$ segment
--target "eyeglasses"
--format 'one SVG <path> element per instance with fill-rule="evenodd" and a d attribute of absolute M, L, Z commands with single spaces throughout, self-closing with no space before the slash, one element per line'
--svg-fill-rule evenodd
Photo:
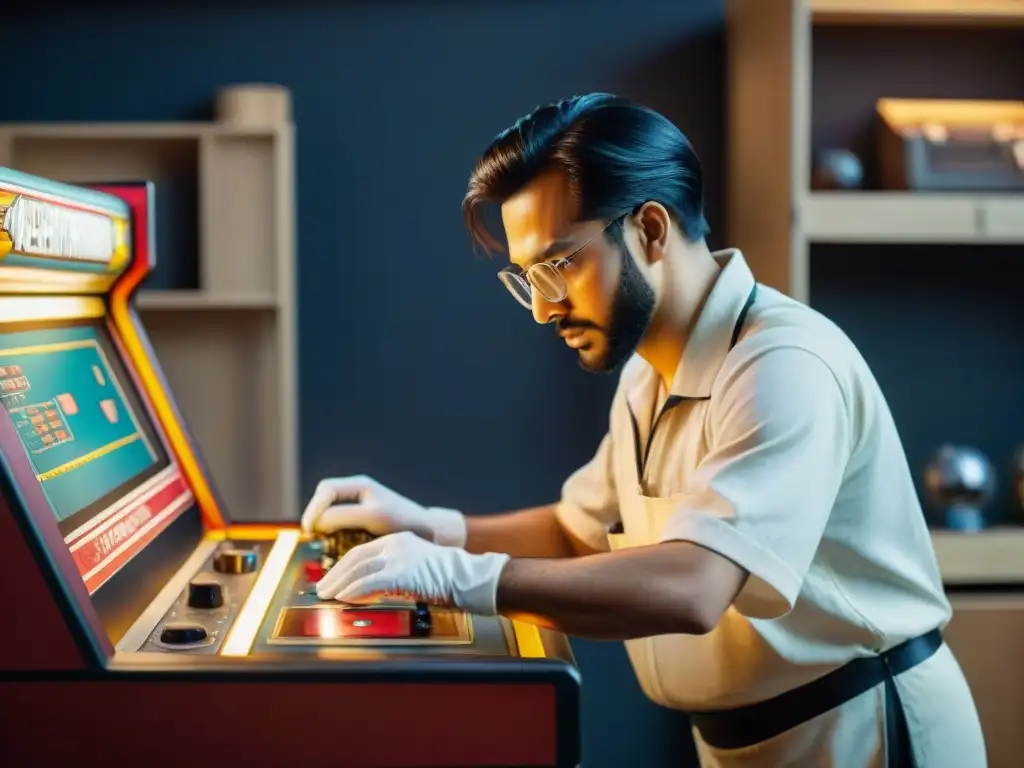
<path fill-rule="evenodd" d="M 544 261 L 531 265 L 525 272 L 517 265 L 510 265 L 499 271 L 498 277 L 518 302 L 530 311 L 533 307 L 533 292 L 535 288 L 547 302 L 556 303 L 565 299 L 567 294 L 567 285 L 561 271 L 573 263 L 574 259 L 591 243 L 606 232 L 609 228 L 627 213 L 623 213 L 611 220 L 598 232 L 586 240 L 569 254 L 554 261 Z"/>

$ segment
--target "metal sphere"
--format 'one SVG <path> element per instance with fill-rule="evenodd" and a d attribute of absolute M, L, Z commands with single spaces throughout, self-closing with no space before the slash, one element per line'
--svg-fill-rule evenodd
<path fill-rule="evenodd" d="M 992 463 L 984 453 L 974 447 L 947 445 L 940 447 L 925 467 L 924 486 L 929 505 L 945 517 L 947 523 L 952 525 L 951 516 L 962 517 L 966 514 L 976 516 L 979 525 L 984 523 L 981 519 L 983 509 L 992 499 L 996 490 L 996 474 Z"/>

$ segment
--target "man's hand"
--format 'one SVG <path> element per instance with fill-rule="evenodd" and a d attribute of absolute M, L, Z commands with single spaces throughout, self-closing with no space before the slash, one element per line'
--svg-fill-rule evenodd
<path fill-rule="evenodd" d="M 509 559 L 509 555 L 492 553 L 474 555 L 459 548 L 435 545 L 409 531 L 389 535 L 355 547 L 342 557 L 317 585 L 317 594 L 322 599 L 333 599 L 349 603 L 365 603 L 381 596 L 398 596 L 415 598 L 435 605 L 452 606 L 476 615 L 494 615 L 496 611 L 496 590 L 501 573 Z"/>
<path fill-rule="evenodd" d="M 426 508 L 380 484 L 370 477 L 360 476 L 325 479 L 319 483 L 301 518 L 301 526 L 304 531 L 333 532 L 342 529 L 363 529 L 376 536 L 405 531 L 409 531 L 428 541 L 449 546 L 462 547 L 466 541 L 466 520 L 459 511 L 440 508 Z"/>

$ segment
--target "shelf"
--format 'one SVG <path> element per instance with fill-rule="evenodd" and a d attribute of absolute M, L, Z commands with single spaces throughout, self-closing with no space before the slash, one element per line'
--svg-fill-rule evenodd
<path fill-rule="evenodd" d="M 925 311 L 946 315 L 944 303 L 932 301 L 926 308 L 911 307 L 900 288 L 913 280 L 931 250 L 948 263 L 947 253 L 963 251 L 963 271 L 978 272 L 970 245 L 1010 245 L 990 250 L 1023 254 L 1024 234 L 1024 194 L 875 192 L 870 190 L 823 192 L 809 190 L 814 153 L 828 147 L 845 147 L 862 157 L 869 189 L 879 167 L 875 105 L 879 97 L 986 99 L 1020 99 L 1019 39 L 1024 31 L 1024 0 L 732 0 L 728 5 L 728 120 L 726 242 L 743 250 L 758 280 L 826 313 L 852 319 L 851 336 L 871 335 L 877 344 L 864 355 L 900 355 L 900 342 L 878 336 L 912 314 L 924 336 L 935 330 Z M 941 575 L 955 611 L 944 631 L 976 698 L 991 765 L 1018 765 L 1024 746 L 1024 731 L 1019 726 L 1024 676 L 1019 644 L 1024 632 L 1024 527 L 991 529 L 974 535 L 938 530 L 931 533 Z M 972 281 L 953 310 L 971 319 L 952 343 L 966 344 L 967 334 L 987 331 L 985 284 Z M 899 419 L 944 419 L 948 399 L 925 391 L 922 409 L 934 404 L 934 417 L 920 409 Z M 957 292 L 956 270 L 943 263 L 946 295 Z M 924 351 L 941 376 L 949 357 Z M 900 313 L 883 316 L 872 299 L 887 301 Z M 846 252 L 849 262 L 832 261 L 821 251 Z M 997 360 L 989 375 L 999 377 L 1010 370 Z M 975 365 L 969 372 L 968 386 L 984 373 Z M 940 317 L 944 329 L 955 327 L 958 318 Z M 815 247 L 816 243 L 844 244 L 838 248 Z M 880 49 L 865 57 L 865 44 Z"/>
<path fill-rule="evenodd" d="M 953 26 L 976 25 L 993 26 L 1024 25 L 1024 3 L 1019 0 L 811 0 L 812 21 L 816 24 L 824 25 L 853 24 L 895 25 L 934 25 Z"/>
<path fill-rule="evenodd" d="M 12 139 L 67 139 L 84 140 L 129 139 L 157 140 L 162 139 L 199 139 L 205 137 L 270 137 L 278 134 L 278 129 L 273 127 L 249 128 L 206 122 L 139 123 L 91 122 L 87 123 L 29 123 L 9 124 L 3 127 Z"/>
<path fill-rule="evenodd" d="M 251 310 L 276 309 L 279 301 L 273 295 L 255 294 L 217 294 L 203 291 L 181 290 L 168 290 L 150 291 L 142 290 L 137 298 L 137 306 L 144 310 L 231 310 L 240 309 Z"/>
<path fill-rule="evenodd" d="M 966 585 L 1024 583 L 1024 527 L 998 527 L 977 533 L 963 533 L 935 530 L 930 533 L 938 559 L 943 580 L 948 585 Z"/>
<path fill-rule="evenodd" d="M 805 198 L 800 217 L 801 227 L 808 240 L 817 242 L 908 243 L 1011 244 L 1024 243 L 1024 195 L 879 192 L 814 192 Z"/>

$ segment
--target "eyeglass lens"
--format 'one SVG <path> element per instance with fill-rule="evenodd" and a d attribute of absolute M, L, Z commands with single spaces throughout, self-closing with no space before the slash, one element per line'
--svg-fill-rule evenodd
<path fill-rule="evenodd" d="M 502 281 L 518 301 L 528 308 L 532 308 L 532 291 L 535 287 L 544 299 L 551 302 L 559 301 L 564 298 L 566 290 L 564 280 L 553 265 L 546 262 L 533 265 L 524 276 L 513 272 L 501 272 Z"/>
<path fill-rule="evenodd" d="M 547 262 L 542 262 L 531 267 L 527 274 L 531 285 L 535 287 L 547 301 L 559 301 L 564 297 L 566 288 L 564 281 L 555 266 Z"/>

